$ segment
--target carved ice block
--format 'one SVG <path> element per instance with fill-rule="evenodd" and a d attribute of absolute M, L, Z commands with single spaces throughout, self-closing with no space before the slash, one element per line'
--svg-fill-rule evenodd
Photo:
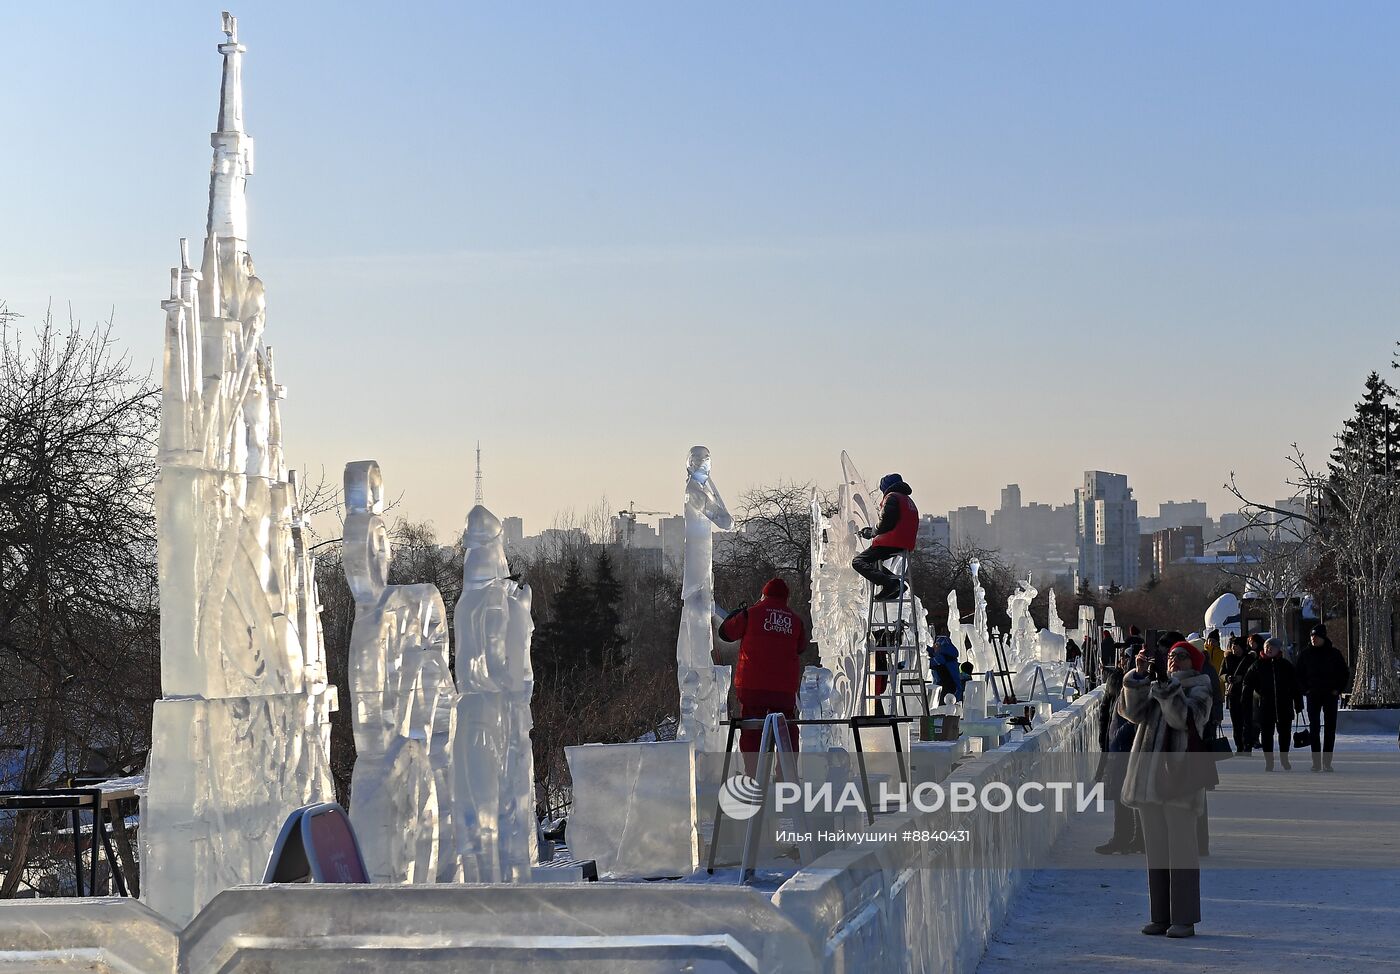
<path fill-rule="evenodd" d="M 690 875 L 697 868 L 699 852 L 695 829 L 694 748 L 687 740 L 663 742 L 583 745 L 564 748 L 573 780 L 573 808 L 568 827 L 568 845 L 575 858 L 596 860 L 599 876 L 606 874 L 614 877 L 647 878 Z"/>
<path fill-rule="evenodd" d="M 220 890 L 261 877 L 287 810 L 319 800 L 332 791 L 318 748 L 304 746 L 321 718 L 303 693 L 210 700 L 161 700 L 154 703 L 152 735 L 164 745 L 151 751 L 148 770 L 148 789 L 141 799 L 143 895 L 151 909 L 182 923 Z"/>

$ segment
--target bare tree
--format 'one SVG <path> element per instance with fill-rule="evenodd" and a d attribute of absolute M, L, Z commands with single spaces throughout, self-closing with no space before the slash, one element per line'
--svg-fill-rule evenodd
<path fill-rule="evenodd" d="M 1225 486 L 1241 501 L 1248 517 L 1270 515 L 1315 549 L 1315 556 L 1328 559 L 1356 597 L 1358 636 L 1351 704 L 1362 707 L 1392 705 L 1400 699 L 1393 639 L 1394 598 L 1400 579 L 1400 495 L 1394 474 L 1383 468 L 1379 470 L 1365 449 L 1342 440 L 1332 456 L 1330 471 L 1313 470 L 1295 443 L 1290 460 L 1295 475 L 1288 481 L 1295 491 L 1290 509 L 1248 501 L 1232 477 Z"/>
<path fill-rule="evenodd" d="M 115 350 L 109 327 L 85 330 L 75 323 L 60 329 L 48 314 L 26 342 L 5 307 L 0 304 L 0 733 L 18 758 L 8 787 L 33 788 L 57 783 L 86 769 L 119 768 L 136 761 L 148 746 L 151 706 L 159 691 L 158 604 L 152 495 L 159 392 Z M 23 814 L 10 823 L 0 896 L 13 896 L 24 877 L 35 819 Z"/>
<path fill-rule="evenodd" d="M 1225 536 L 1225 540 L 1237 538 L 1254 538 L 1249 547 L 1254 560 L 1243 557 L 1235 564 L 1222 566 L 1221 573 L 1238 584 L 1243 597 L 1262 601 L 1269 609 L 1269 632 L 1283 636 L 1287 629 L 1287 608 L 1293 599 L 1302 597 L 1306 593 L 1320 561 L 1320 548 L 1314 544 L 1314 531 L 1309 521 L 1296 515 L 1286 517 L 1272 511 L 1246 505 L 1240 511 L 1245 524 Z"/>

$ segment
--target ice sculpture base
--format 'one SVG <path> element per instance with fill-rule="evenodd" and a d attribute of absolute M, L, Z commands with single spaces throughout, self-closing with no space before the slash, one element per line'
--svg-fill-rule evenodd
<path fill-rule="evenodd" d="M 176 974 L 179 931 L 163 918 L 133 899 L 122 898 L 94 898 L 0 901 L 0 972 L 83 972 L 87 974 L 127 974 L 136 970 L 144 974 Z"/>
<path fill-rule="evenodd" d="M 705 974 L 815 974 L 819 969 L 808 936 L 774 908 L 770 895 L 739 887 L 698 887 L 687 884 L 585 884 L 510 886 L 433 885 L 408 887 L 295 884 L 224 891 L 182 934 L 181 971 L 192 974 L 393 972 L 397 974 L 445 974 L 463 971 L 568 974 L 668 974 L 682 970 Z"/>
<path fill-rule="evenodd" d="M 915 786 L 926 783 L 939 783 L 947 779 L 952 772 L 957 759 L 963 756 L 967 749 L 966 742 L 960 739 L 956 741 L 934 741 L 913 743 L 909 753 L 909 770 L 911 785 Z"/>
<path fill-rule="evenodd" d="M 573 808 L 568 827 L 569 848 L 576 858 L 595 860 L 600 877 L 651 878 L 687 876 L 697 869 L 699 854 L 695 823 L 695 752 L 689 741 L 581 745 L 565 748 L 573 782 Z"/>
<path fill-rule="evenodd" d="M 219 699 L 165 699 L 154 702 L 147 792 L 140 801 L 143 838 L 142 887 L 146 904 L 176 924 L 186 924 L 220 889 L 261 880 L 278 830 L 293 809 L 311 802 L 329 800 L 333 791 L 327 768 L 306 766 L 318 762 L 319 748 L 303 747 L 309 735 L 318 732 L 321 706 L 330 702 L 293 692 L 282 695 Z"/>

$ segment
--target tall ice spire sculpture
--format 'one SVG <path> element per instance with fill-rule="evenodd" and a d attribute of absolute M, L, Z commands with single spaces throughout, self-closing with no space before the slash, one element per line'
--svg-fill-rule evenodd
<path fill-rule="evenodd" d="M 214 132 L 207 229 L 200 269 L 194 270 L 182 239 L 179 267 L 172 269 L 170 297 L 161 303 L 166 315 L 159 483 L 156 494 L 160 573 L 162 698 L 154 707 L 147 793 L 142 800 L 142 885 L 147 904 L 180 926 L 225 887 L 259 881 L 278 831 L 289 812 L 300 805 L 330 798 L 329 715 L 336 707 L 336 688 L 328 686 L 314 574 L 295 477 L 283 465 L 279 404 L 284 392 L 275 379 L 271 349 L 263 343 L 265 296 L 247 249 L 246 181 L 253 168 L 252 140 L 243 129 L 242 54 L 235 18 L 225 13 L 218 131 Z"/>
<path fill-rule="evenodd" d="M 688 454 L 685 493 L 682 611 L 677 650 L 680 711 L 677 738 L 694 742 L 698 764 L 707 751 L 722 752 L 724 745 L 719 724 L 726 717 L 730 680 L 730 667 L 715 665 L 712 658 L 713 641 L 712 620 L 715 613 L 713 589 L 713 529 L 729 531 L 734 524 L 711 475 L 711 452 L 704 446 L 694 446 Z"/>

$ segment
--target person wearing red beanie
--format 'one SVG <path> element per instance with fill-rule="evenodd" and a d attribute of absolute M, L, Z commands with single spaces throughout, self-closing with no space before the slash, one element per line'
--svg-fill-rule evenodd
<path fill-rule="evenodd" d="M 1204 664 L 1205 662 L 1205 655 L 1199 648 L 1188 642 L 1184 641 L 1180 641 L 1170 646 L 1169 655 L 1179 649 L 1185 649 L 1190 654 L 1191 662 L 1191 668 L 1197 673 L 1201 673 L 1205 672 Z"/>
<path fill-rule="evenodd" d="M 739 653 L 733 682 L 741 709 L 741 719 L 761 719 L 771 713 L 782 713 L 789 722 L 797 720 L 797 695 L 800 679 L 799 656 L 807 644 L 802 620 L 788 608 L 789 588 L 782 578 L 774 577 L 765 584 L 760 601 L 731 613 L 719 627 L 720 638 L 727 642 L 740 641 Z M 761 733 L 758 729 L 744 729 L 740 736 L 740 747 L 749 774 L 754 775 Z M 794 752 L 798 751 L 798 727 L 788 723 L 789 741 Z"/>
<path fill-rule="evenodd" d="M 1145 647 L 1137 654 L 1133 669 L 1126 673 L 1116 707 L 1117 713 L 1136 726 L 1119 797 L 1124 804 L 1136 809 L 1141 817 L 1147 861 L 1150 920 L 1142 929 L 1143 934 L 1177 938 L 1193 936 L 1201 918 L 1198 819 L 1205 807 L 1205 791 L 1215 773 L 1213 758 L 1204 752 L 1202 742 L 1211 718 L 1213 694 L 1211 677 L 1201 670 L 1206 661 L 1203 652 L 1185 641 L 1171 641 L 1164 672 Z M 1169 755 L 1195 752 L 1192 757 L 1167 761 Z"/>

